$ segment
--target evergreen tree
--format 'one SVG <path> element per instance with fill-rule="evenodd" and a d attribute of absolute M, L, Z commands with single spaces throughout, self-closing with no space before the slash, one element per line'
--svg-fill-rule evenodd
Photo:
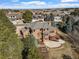
<path fill-rule="evenodd" d="M 21 53 L 22 49 L 22 41 L 21 43 L 20 39 L 18 39 L 15 31 L 15 27 L 11 24 L 13 23 L 10 23 L 10 22 L 6 16 L 3 10 L 0 10 L 0 59 L 22 59 Z"/>
<path fill-rule="evenodd" d="M 63 17 L 63 22 L 64 22 L 62 27 L 60 28 L 62 31 L 68 33 L 66 32 L 71 32 L 73 29 L 74 20 L 72 16 L 66 15 Z"/>

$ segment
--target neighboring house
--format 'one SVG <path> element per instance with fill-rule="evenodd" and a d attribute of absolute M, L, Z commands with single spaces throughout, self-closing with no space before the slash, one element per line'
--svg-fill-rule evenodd
<path fill-rule="evenodd" d="M 54 19 L 53 23 L 52 21 L 52 26 L 57 27 L 62 26 L 63 22 L 63 18 L 60 16 L 55 16 Z"/>
<path fill-rule="evenodd" d="M 54 16 L 52 15 L 45 15 L 44 21 L 47 22 L 51 27 L 51 23 L 54 21 Z"/>
<path fill-rule="evenodd" d="M 33 15 L 32 22 L 44 22 L 44 17 L 41 15 Z"/>
<path fill-rule="evenodd" d="M 14 25 L 19 24 L 23 24 L 23 20 L 22 22 L 23 18 L 22 20 L 22 15 L 23 14 L 14 12 L 10 12 L 7 14 L 6 15 L 9 19 Z"/>
<path fill-rule="evenodd" d="M 28 23 L 20 25 L 16 25 L 18 33 L 19 34 L 21 33 L 19 33 L 21 29 L 23 33 L 28 32 L 23 36 L 27 35 L 27 33 L 30 34 L 29 31 L 29 29 L 32 29 L 32 33 L 35 37 L 36 39 L 40 39 L 41 37 L 41 32 L 43 31 L 45 33 L 44 31 L 48 30 L 49 31 L 53 30 L 54 28 L 51 26 L 46 22 L 31 22 L 33 23 Z"/>
<path fill-rule="evenodd" d="M 62 22 L 62 20 L 61 16 L 55 16 L 54 18 L 54 22 Z"/>
<path fill-rule="evenodd" d="M 72 12 L 69 11 L 65 11 L 63 12 L 68 15 Z"/>

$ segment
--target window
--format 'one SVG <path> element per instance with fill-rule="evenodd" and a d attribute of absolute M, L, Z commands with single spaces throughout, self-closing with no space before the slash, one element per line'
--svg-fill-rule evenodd
<path fill-rule="evenodd" d="M 35 28 L 33 31 L 35 32 Z"/>
<path fill-rule="evenodd" d="M 11 17 L 12 19 L 12 16 Z"/>
<path fill-rule="evenodd" d="M 50 33 L 54 33 L 54 31 L 50 31 Z"/>
<path fill-rule="evenodd" d="M 48 28 L 47 29 L 48 31 Z"/>
<path fill-rule="evenodd" d="M 42 29 L 41 27 L 40 32 Z"/>
<path fill-rule="evenodd" d="M 46 30 L 44 29 L 43 29 L 44 31 Z"/>
<path fill-rule="evenodd" d="M 27 29 L 27 27 L 24 28 Z"/>

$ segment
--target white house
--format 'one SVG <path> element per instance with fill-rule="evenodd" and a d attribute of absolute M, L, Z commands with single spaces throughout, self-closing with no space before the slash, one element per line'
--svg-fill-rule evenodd
<path fill-rule="evenodd" d="M 19 24 L 23 24 L 22 14 L 20 13 L 12 12 L 10 12 L 7 14 L 6 15 L 9 19 L 14 25 Z"/>
<path fill-rule="evenodd" d="M 59 16 L 55 16 L 54 18 L 54 22 L 62 22 L 62 18 Z"/>

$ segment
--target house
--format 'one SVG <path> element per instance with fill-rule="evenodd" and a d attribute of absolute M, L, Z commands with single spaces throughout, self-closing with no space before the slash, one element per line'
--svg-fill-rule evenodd
<path fill-rule="evenodd" d="M 54 16 L 54 21 L 52 22 L 52 26 L 59 28 L 57 27 L 62 26 L 63 22 L 63 18 L 60 16 Z"/>
<path fill-rule="evenodd" d="M 17 29 L 17 34 L 18 34 L 20 38 L 24 38 L 30 34 L 31 34 L 35 37 L 36 41 L 37 39 L 38 45 L 36 46 L 41 47 L 45 44 L 46 47 L 52 48 L 59 47 L 63 44 L 64 44 L 64 42 L 57 33 L 57 28 L 51 26 L 46 22 L 31 22 L 33 23 L 28 23 L 20 25 L 16 25 L 18 26 Z"/>
<path fill-rule="evenodd" d="M 25 26 L 27 29 L 31 28 L 32 29 L 32 33 L 35 37 L 36 39 L 40 39 L 41 37 L 41 32 L 43 28 L 43 31 L 48 30 L 49 26 L 50 27 L 48 23 L 46 22 L 33 22 L 31 23 L 26 23 Z"/>
<path fill-rule="evenodd" d="M 48 31 L 53 30 L 53 27 L 52 26 L 48 26 L 50 25 L 46 22 L 32 22 L 30 23 L 22 24 L 18 24 L 16 25 L 17 29 L 16 29 L 18 33 L 19 34 L 20 34 L 20 30 L 22 30 L 23 33 L 28 32 L 26 33 L 30 34 L 29 32 L 30 28 L 32 31 L 33 36 L 34 35 L 36 39 L 40 39 L 41 37 L 41 33 L 43 29 L 43 32 L 47 30 L 50 30 Z M 24 34 L 26 35 L 28 34 Z"/>
<path fill-rule="evenodd" d="M 68 15 L 72 12 L 68 11 L 64 11 L 65 12 L 63 13 Z"/>
<path fill-rule="evenodd" d="M 54 17 L 53 14 L 49 14 L 51 15 L 45 15 L 44 21 L 47 22 L 51 27 L 52 22 L 54 21 Z"/>
<path fill-rule="evenodd" d="M 14 25 L 19 24 L 23 24 L 22 14 L 20 13 L 12 12 L 7 13 L 6 15 L 9 19 Z"/>
<path fill-rule="evenodd" d="M 62 22 L 62 20 L 61 16 L 55 16 L 54 18 L 54 22 Z"/>
<path fill-rule="evenodd" d="M 41 15 L 33 15 L 32 22 L 44 22 L 44 17 Z"/>

